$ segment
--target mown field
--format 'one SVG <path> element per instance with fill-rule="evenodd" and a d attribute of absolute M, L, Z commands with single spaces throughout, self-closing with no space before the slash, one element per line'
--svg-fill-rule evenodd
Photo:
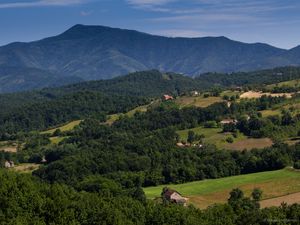
<path fill-rule="evenodd" d="M 109 117 L 107 121 L 106 120 L 106 124 L 110 125 L 114 123 L 115 121 L 119 119 L 119 117 L 123 115 L 124 117 L 125 115 L 131 117 L 137 112 L 146 112 L 150 106 L 155 104 L 159 102 L 158 100 L 156 101 L 155 101 L 149 104 L 140 106 L 135 108 L 131 110 L 126 113 L 123 114 L 123 113 L 109 115 Z"/>
<path fill-rule="evenodd" d="M 55 130 L 59 129 L 63 132 L 65 131 L 69 131 L 73 129 L 74 129 L 75 126 L 79 125 L 82 120 L 75 120 L 77 121 L 72 121 L 68 123 L 61 126 L 59 126 L 55 128 L 41 132 L 43 134 L 52 134 L 56 131 Z"/>
<path fill-rule="evenodd" d="M 230 191 L 234 188 L 240 188 L 244 191 L 246 195 L 250 195 L 253 188 L 260 188 L 263 192 L 263 199 L 270 199 L 291 194 L 300 192 L 300 172 L 287 168 L 281 170 L 264 172 L 244 175 L 235 176 L 217 179 L 212 179 L 173 185 L 166 185 L 169 187 L 174 189 L 179 192 L 185 197 L 189 198 L 189 202 L 199 208 L 205 208 L 215 203 L 225 203 L 229 196 Z M 162 189 L 165 185 L 159 185 L 161 186 L 143 188 L 148 199 L 153 199 L 160 196 Z"/>
<path fill-rule="evenodd" d="M 58 144 L 65 139 L 69 137 L 68 136 L 64 136 L 62 137 L 50 137 L 51 144 Z"/>
<path fill-rule="evenodd" d="M 13 168 L 10 168 L 10 170 L 22 173 L 32 173 L 33 171 L 38 169 L 40 165 L 41 164 L 29 163 L 24 163 L 17 165 Z"/>
<path fill-rule="evenodd" d="M 193 97 L 189 96 L 184 96 L 177 98 L 175 101 L 175 103 L 179 105 L 181 108 L 184 107 L 192 106 L 201 107 L 203 108 L 215 103 L 225 101 L 220 97 L 209 97 L 205 98 L 202 96 L 197 96 Z"/>
<path fill-rule="evenodd" d="M 300 85 L 300 80 L 298 79 L 294 80 L 293 80 L 281 82 L 275 84 L 267 85 L 266 87 L 267 89 L 271 89 L 275 87 L 284 87 L 282 86 L 291 87 L 299 87 Z"/>
<path fill-rule="evenodd" d="M 253 148 L 262 148 L 271 146 L 274 143 L 268 138 L 258 138 L 260 139 L 249 138 L 241 133 L 238 133 L 237 137 L 235 139 L 231 133 L 224 133 L 222 132 L 222 128 L 210 128 L 198 127 L 196 128 L 177 131 L 180 137 L 181 141 L 187 141 L 188 133 L 188 131 L 193 131 L 198 135 L 202 134 L 206 137 L 203 139 L 204 143 L 217 145 L 216 146 L 219 148 L 223 148 L 233 150 L 242 150 L 247 149 L 249 150 Z M 225 140 L 229 137 L 233 138 L 234 142 L 233 143 L 229 143 Z"/>

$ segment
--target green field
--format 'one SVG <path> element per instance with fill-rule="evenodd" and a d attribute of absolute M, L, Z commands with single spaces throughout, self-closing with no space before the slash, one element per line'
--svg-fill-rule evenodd
<path fill-rule="evenodd" d="M 41 132 L 43 134 L 51 134 L 55 132 L 55 130 L 59 129 L 63 132 L 65 131 L 69 131 L 73 129 L 74 129 L 75 126 L 79 125 L 82 120 L 75 120 L 77 121 L 73 121 L 61 126 L 48 130 Z"/>
<path fill-rule="evenodd" d="M 22 163 L 18 165 L 17 164 L 14 168 L 10 168 L 10 170 L 22 173 L 32 173 L 33 171 L 38 169 L 40 165 L 35 163 Z"/>
<path fill-rule="evenodd" d="M 148 108 L 150 105 L 151 104 L 147 105 L 140 106 L 126 113 L 125 115 L 129 116 L 133 116 L 136 112 L 146 112 Z"/>
<path fill-rule="evenodd" d="M 197 128 L 182 130 L 176 132 L 179 134 L 181 141 L 186 141 L 188 136 L 188 131 L 194 131 L 196 135 L 197 133 L 198 135 L 202 134 L 206 137 L 202 140 L 204 140 L 204 143 L 213 144 L 214 144 L 218 147 L 223 147 L 228 145 L 229 146 L 227 142 L 226 143 L 226 138 L 231 137 L 233 137 L 232 134 L 228 133 L 222 133 L 222 128 L 213 128 L 195 127 Z M 239 133 L 237 137 L 238 138 L 234 138 L 234 141 L 241 141 L 247 139 L 247 137 L 240 133 Z"/>
<path fill-rule="evenodd" d="M 278 83 L 269 85 L 266 86 L 267 89 L 271 89 L 277 86 L 278 87 L 286 86 L 287 87 L 299 87 L 300 85 L 300 80 L 298 79 L 294 80 L 292 80 Z"/>
<path fill-rule="evenodd" d="M 212 104 L 223 101 L 221 97 L 209 97 L 205 98 L 202 96 L 195 96 L 197 97 L 189 96 L 184 96 L 177 98 L 175 101 L 175 103 L 179 105 L 181 108 L 184 107 L 194 106 L 199 107 L 207 107 Z"/>
<path fill-rule="evenodd" d="M 61 142 L 62 141 L 68 137 L 50 137 L 51 144 L 57 144 Z"/>
<path fill-rule="evenodd" d="M 277 109 L 271 110 L 273 109 L 266 109 L 268 110 L 263 110 L 259 112 L 262 114 L 262 117 L 266 117 L 271 116 L 281 115 L 281 110 Z"/>
<path fill-rule="evenodd" d="M 120 116 L 125 115 L 131 117 L 137 112 L 146 112 L 151 105 L 158 103 L 158 101 L 154 101 L 149 104 L 140 106 L 135 108 L 131 110 L 126 113 L 121 113 L 109 115 L 109 119 L 106 121 L 106 125 L 107 124 L 111 125 L 113 123 L 117 120 L 118 120 Z"/>
<path fill-rule="evenodd" d="M 231 190 L 238 187 L 245 191 L 248 196 L 253 188 L 258 187 L 263 190 L 263 199 L 267 199 L 285 195 L 292 193 L 300 192 L 300 172 L 287 168 L 281 170 L 264 172 L 244 175 L 235 176 L 217 179 L 210 179 L 206 180 L 174 185 L 164 185 L 144 188 L 144 191 L 148 199 L 154 199 L 155 197 L 159 197 L 163 187 L 167 186 L 174 189 L 179 192 L 184 196 L 189 198 L 189 202 L 201 208 L 204 208 L 214 203 L 221 203 L 226 201 Z"/>

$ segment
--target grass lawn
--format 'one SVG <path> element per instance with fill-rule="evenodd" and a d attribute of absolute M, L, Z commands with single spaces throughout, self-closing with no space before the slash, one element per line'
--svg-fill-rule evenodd
<path fill-rule="evenodd" d="M 40 132 L 43 134 L 50 134 L 54 133 L 56 129 L 60 129 L 63 133 L 63 131 L 68 131 L 74 129 L 75 126 L 79 125 L 82 120 L 75 120 L 77 121 L 73 121 L 59 127 L 54 128 L 46 131 Z"/>
<path fill-rule="evenodd" d="M 253 188 L 258 187 L 263 191 L 263 199 L 268 199 L 293 193 L 300 192 L 300 172 L 288 168 L 280 170 L 249 174 L 216 179 L 211 179 L 174 185 L 162 185 L 154 187 L 143 188 L 147 198 L 152 199 L 156 197 L 159 197 L 163 187 L 168 186 L 178 191 L 184 196 L 189 198 L 189 202 L 200 208 L 204 208 L 215 203 L 224 203 L 228 199 L 229 193 L 232 189 L 238 187 L 245 191 L 246 196 L 250 194 Z"/>

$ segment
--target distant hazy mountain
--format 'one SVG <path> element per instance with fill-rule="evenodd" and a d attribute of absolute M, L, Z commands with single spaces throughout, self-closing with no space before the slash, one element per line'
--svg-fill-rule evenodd
<path fill-rule="evenodd" d="M 10 92 L 23 91 L 33 89 L 37 89 L 47 87 L 54 87 L 82 81 L 82 79 L 77 77 L 72 76 L 66 77 L 51 73 L 51 72 L 39 69 L 34 68 L 18 67 L 10 67 L 0 66 L 0 93 Z"/>
<path fill-rule="evenodd" d="M 266 44 L 247 44 L 231 40 L 224 37 L 186 38 L 170 38 L 152 35 L 130 30 L 125 30 L 100 26 L 92 26 L 76 25 L 60 35 L 29 43 L 13 43 L 0 48 L 0 66 L 21 68 L 34 68 L 48 72 L 39 76 L 35 76 L 38 81 L 35 86 L 22 84 L 22 90 L 40 87 L 45 76 L 49 79 L 48 73 L 55 74 L 62 78 L 70 78 L 79 77 L 85 80 L 106 79 L 136 71 L 153 69 L 195 75 L 206 72 L 222 72 L 247 71 L 286 65 L 300 65 L 300 47 L 289 50 L 279 49 Z M 13 72 L 7 82 L 14 84 L 14 88 L 4 89 L 1 81 L 0 85 L 0 91 L 15 91 L 21 88 Z M 30 71 L 24 69 L 24 76 L 30 76 Z"/>

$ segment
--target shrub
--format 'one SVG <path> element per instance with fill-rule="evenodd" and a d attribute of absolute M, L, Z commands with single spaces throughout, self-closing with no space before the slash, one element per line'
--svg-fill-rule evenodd
<path fill-rule="evenodd" d="M 294 163 L 294 168 L 296 169 L 300 169 L 300 160 Z"/>
<path fill-rule="evenodd" d="M 234 141 L 232 137 L 228 137 L 227 139 L 226 137 L 226 142 L 231 143 L 235 142 Z"/>

